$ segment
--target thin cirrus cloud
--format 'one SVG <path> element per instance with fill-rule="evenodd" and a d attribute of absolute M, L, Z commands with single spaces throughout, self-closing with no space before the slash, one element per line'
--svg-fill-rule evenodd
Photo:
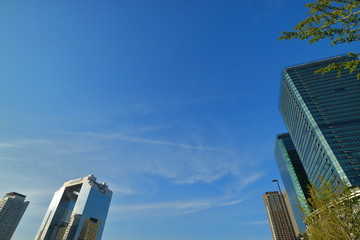
<path fill-rule="evenodd" d="M 3 142 L 4 143 L 0 143 L 0 148 L 10 148 L 17 147 L 17 145 L 11 143 L 7 143 Z"/>
<path fill-rule="evenodd" d="M 201 173 L 194 174 L 186 178 L 178 179 L 174 181 L 174 183 L 179 185 L 186 184 L 193 184 L 199 182 L 211 183 L 221 178 L 225 175 L 227 174 L 226 171 L 223 170 L 215 173 L 210 170 L 211 169 L 207 169 L 200 172 Z"/>
<path fill-rule="evenodd" d="M 226 149 L 205 146 L 201 144 L 197 145 L 193 145 L 169 141 L 149 139 L 147 138 L 126 136 L 121 133 L 109 134 L 105 134 L 93 132 L 56 132 L 59 134 L 76 137 L 74 139 L 70 138 L 62 143 L 63 145 L 53 151 L 59 154 L 65 154 L 83 151 L 96 152 L 97 148 L 101 153 L 101 149 L 109 149 L 109 141 L 112 141 L 111 147 L 113 151 L 119 153 L 120 158 L 127 152 L 134 147 L 133 143 L 146 144 L 148 148 L 141 148 L 143 153 L 138 153 L 138 151 L 131 151 L 130 157 L 137 160 L 128 161 L 121 160 L 123 169 L 129 169 L 132 173 L 134 168 L 138 172 L 146 172 L 164 177 L 170 179 L 177 184 L 192 184 L 198 182 L 212 183 L 233 170 L 230 169 L 238 168 L 232 163 L 229 164 L 229 156 L 233 152 Z M 127 147 L 122 150 L 116 149 L 118 140 L 124 144 L 131 143 L 131 145 L 122 145 Z"/>
<path fill-rule="evenodd" d="M 158 140 L 141 138 L 131 137 L 121 136 L 121 135 L 117 137 L 117 139 L 122 140 L 132 141 L 137 142 L 141 142 L 159 145 L 164 145 L 173 146 L 181 148 L 197 150 L 201 150 L 201 151 L 205 150 L 214 151 L 220 151 L 228 153 L 231 153 L 231 151 L 225 149 L 219 148 L 210 147 L 202 146 L 197 146 L 184 144 Z"/>
<path fill-rule="evenodd" d="M 210 147 L 202 144 L 194 145 L 169 141 L 127 136 L 120 133 L 110 134 L 102 134 L 94 132 L 57 132 L 58 134 L 75 136 L 75 138 L 70 137 L 60 138 L 56 140 L 44 139 L 21 139 L 6 143 L 6 142 L 1 143 L 0 147 L 9 148 L 17 147 L 18 148 L 26 148 L 30 147 L 50 156 L 53 155 L 79 153 L 93 153 L 91 157 L 99 155 L 106 159 L 106 155 L 103 155 L 103 151 L 111 148 L 114 153 L 118 152 L 121 157 L 121 150 L 117 149 L 117 141 L 136 143 L 140 143 L 149 145 L 174 147 L 179 150 L 165 148 L 157 149 L 150 147 L 145 150 L 147 155 L 152 154 L 152 159 L 147 159 L 139 169 L 146 169 L 149 165 L 156 166 L 155 173 L 162 173 L 169 178 L 174 178 L 175 183 L 180 184 L 191 184 L 200 181 L 210 183 L 229 173 L 236 175 L 240 172 L 245 173 L 240 169 L 244 162 L 249 162 L 250 159 L 243 154 L 227 149 L 215 147 Z M 4 160 L 17 159 L 21 159 L 25 156 L 21 156 L 16 153 L 11 153 L 10 155 L 2 156 Z M 191 170 L 183 177 L 179 177 L 180 170 Z M 246 177 L 245 181 L 253 182 L 252 178 L 257 179 L 256 174 L 251 177 Z M 113 140 L 115 144 L 109 145 L 107 140 Z M 146 158 L 143 156 L 137 156 L 140 160 Z M 256 162 L 256 159 L 251 159 L 251 162 Z M 190 152 L 186 150 L 195 150 Z M 86 158 L 88 155 L 82 155 Z M 126 150 L 134 145 L 129 146 Z M 177 169 L 169 169 L 169 167 Z M 135 164 L 139 163 L 135 161 Z"/>
<path fill-rule="evenodd" d="M 191 145 L 187 144 L 161 140 L 144 138 L 138 137 L 128 136 L 121 133 L 109 134 L 102 134 L 94 132 L 70 132 L 58 131 L 57 133 L 68 135 L 86 136 L 101 139 L 115 140 L 119 140 L 131 142 L 135 142 L 146 143 L 156 145 L 164 145 L 188 149 L 203 151 L 218 151 L 227 153 L 231 153 L 232 151 L 226 149 L 215 147 L 210 147 L 198 145 Z"/>
<path fill-rule="evenodd" d="M 130 151 L 132 155 L 128 156 L 137 158 L 137 160 L 125 161 L 127 160 L 116 160 L 121 162 L 121 168 L 130 172 L 149 173 L 167 178 L 175 184 L 181 185 L 186 184 L 192 184 L 200 182 L 211 184 L 218 180 L 230 175 L 240 180 L 239 186 L 243 187 L 255 181 L 263 176 L 263 172 L 251 167 L 243 165 L 251 160 L 245 154 L 241 155 L 227 149 L 210 147 L 202 145 L 192 145 L 181 143 L 137 137 L 132 137 L 126 136 L 120 133 L 110 134 L 102 134 L 94 132 L 55 132 L 69 137 L 61 138 L 56 140 L 38 139 L 22 139 L 8 143 L 3 143 L 4 146 L 14 146 L 23 148 L 30 147 L 36 151 L 42 151 L 46 155 L 42 161 L 47 161 L 53 157 L 63 154 L 83 153 L 85 154 L 74 159 L 96 159 L 100 156 L 104 159 L 111 157 L 108 153 L 109 146 L 108 141 L 115 141 L 111 147 L 114 155 L 123 155 L 122 150 L 117 149 L 117 141 L 136 143 L 140 143 L 149 145 L 162 146 L 161 150 L 150 147 L 142 154 Z M 4 156 L 2 160 L 9 159 L 21 159 L 25 156 L 20 156 L 16 155 Z M 132 194 L 132 189 L 121 189 L 118 191 L 127 194 Z M 44 150 L 42 146 L 48 146 Z M 165 147 L 176 147 L 171 149 Z M 125 151 L 129 149 L 130 145 Z"/>
<path fill-rule="evenodd" d="M 109 182 L 111 183 L 108 183 L 110 187 L 111 185 L 111 191 L 114 193 L 118 193 L 124 195 L 132 195 L 136 194 L 136 190 L 126 186 L 120 186 L 120 185 L 113 182 Z"/>
<path fill-rule="evenodd" d="M 176 201 L 160 202 L 140 204 L 128 205 L 120 205 L 112 206 L 110 210 L 114 213 L 131 212 L 143 212 L 145 215 L 149 211 L 173 210 L 177 213 L 186 214 L 207 209 L 211 208 L 229 206 L 235 205 L 241 203 L 244 199 L 238 199 L 230 201 L 222 198 L 216 199 L 195 200 L 181 201 Z"/>
<path fill-rule="evenodd" d="M 83 172 L 93 173 L 97 176 L 111 172 L 112 178 L 107 180 L 113 181 L 110 185 L 114 192 L 124 195 L 142 195 L 145 190 L 140 186 L 144 184 L 143 180 L 158 181 L 156 177 L 168 181 L 175 186 L 182 185 L 191 185 L 199 183 L 216 186 L 227 191 L 231 192 L 230 197 L 237 197 L 243 188 L 253 183 L 264 176 L 264 172 L 246 164 L 250 160 L 254 162 L 254 158 L 249 158 L 236 152 L 221 148 L 215 148 L 200 144 L 196 145 L 137 137 L 130 137 L 120 133 L 110 134 L 105 134 L 93 132 L 62 132 L 52 132 L 52 136 L 43 137 L 38 139 L 19 139 L 6 144 L 26 149 L 31 148 L 33 155 L 24 155 L 25 151 L 19 151 L 5 152 L 0 160 L 5 161 L 37 158 L 32 162 L 40 168 L 53 164 L 59 168 L 51 175 L 58 179 L 66 178 L 61 175 L 63 165 L 56 162 L 68 162 L 75 166 L 82 166 Z M 118 141 L 125 142 L 147 144 L 146 148 L 141 147 L 143 152 L 132 151 L 133 144 L 119 147 Z M 197 209 L 220 204 L 215 201 L 206 202 L 202 201 L 193 202 L 188 206 L 198 206 Z M 94 173 L 93 163 L 98 163 L 100 158 L 103 163 Z M 114 174 L 118 175 L 120 179 L 125 180 L 120 186 L 116 185 L 117 179 Z M 168 206 L 179 203 L 175 201 L 161 206 Z M 226 186 L 222 186 L 221 180 L 226 178 Z M 68 172 L 69 179 L 73 177 L 74 173 Z M 186 211 L 193 211 L 192 207 L 188 207 Z M 84 169 L 84 160 L 88 163 Z M 74 152 L 78 155 L 73 156 Z"/>
<path fill-rule="evenodd" d="M 249 222 L 241 223 L 238 225 L 263 225 L 268 224 L 270 223 L 266 220 L 261 220 L 263 221 L 257 221 Z"/>
<path fill-rule="evenodd" d="M 33 138 L 35 139 L 19 139 L 11 141 L 5 142 L 0 143 L 0 148 L 22 148 L 30 146 L 39 145 L 43 146 L 46 145 L 48 146 L 53 144 L 54 142 L 54 141 L 46 139 L 39 139 Z"/>
<path fill-rule="evenodd" d="M 26 162 L 26 161 L 25 159 L 10 157 L 0 157 L 0 162 Z"/>

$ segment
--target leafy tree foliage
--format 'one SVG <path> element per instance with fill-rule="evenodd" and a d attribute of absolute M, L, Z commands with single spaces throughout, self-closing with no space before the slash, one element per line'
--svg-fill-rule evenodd
<path fill-rule="evenodd" d="M 308 198 L 309 207 L 302 208 L 307 226 L 306 234 L 303 239 L 314 240 L 356 240 L 360 239 L 360 223 L 359 194 L 360 190 L 357 188 L 353 188 L 337 186 L 334 191 L 333 185 L 327 182 L 323 181 L 322 185 L 318 189 L 313 185 L 309 187 L 309 200 Z"/>
<path fill-rule="evenodd" d="M 279 39 L 288 39 L 286 40 L 294 39 L 307 40 L 311 43 L 314 43 L 322 39 L 326 39 L 330 40 L 332 45 L 344 43 L 349 43 L 360 40 L 360 29 L 359 25 L 360 21 L 360 0 L 318 0 L 304 5 L 309 8 L 308 17 L 304 20 L 297 24 L 291 32 L 283 32 Z M 347 69 L 351 72 L 356 72 L 359 79 L 360 77 L 359 69 L 360 67 L 359 53 L 348 53 L 355 59 L 344 63 L 338 63 L 332 64 L 327 67 L 318 70 L 317 73 L 325 73 L 334 70 L 338 71 L 338 76 L 340 76 L 343 69 Z"/>

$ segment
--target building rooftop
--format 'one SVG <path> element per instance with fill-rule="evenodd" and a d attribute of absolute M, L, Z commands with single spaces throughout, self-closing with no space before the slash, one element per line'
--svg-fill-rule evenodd
<path fill-rule="evenodd" d="M 5 195 L 7 196 L 17 196 L 24 197 L 25 199 L 26 196 L 22 194 L 15 192 L 10 192 Z"/>

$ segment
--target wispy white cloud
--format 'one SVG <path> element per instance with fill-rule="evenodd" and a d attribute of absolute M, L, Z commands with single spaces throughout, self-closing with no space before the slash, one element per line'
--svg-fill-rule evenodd
<path fill-rule="evenodd" d="M 162 202 L 150 203 L 144 204 L 130 205 L 126 205 L 120 206 L 122 205 L 114 206 L 112 207 L 112 211 L 117 211 L 121 212 L 126 211 L 145 211 L 149 210 L 168 209 L 181 209 L 198 208 L 202 208 L 210 206 L 210 202 L 202 200 L 197 200 L 195 201 L 182 201 Z"/>
<path fill-rule="evenodd" d="M 255 173 L 254 173 L 248 176 L 244 179 L 243 180 L 242 185 L 244 185 L 245 186 L 250 184 L 256 181 L 265 175 L 265 173 L 263 172 L 257 172 Z"/>
<path fill-rule="evenodd" d="M 138 137 L 124 135 L 123 133 L 106 134 L 102 134 L 94 132 L 63 132 L 58 131 L 57 133 L 65 134 L 70 135 L 80 135 L 97 138 L 112 140 L 119 140 L 133 142 L 138 142 L 151 144 L 156 145 L 164 145 L 177 147 L 187 149 L 203 151 L 219 151 L 227 153 L 231 153 L 232 151 L 225 149 L 217 147 L 211 147 L 199 145 L 192 145 L 181 143 L 180 143 L 169 141 L 153 139 Z"/>
<path fill-rule="evenodd" d="M 15 162 L 26 162 L 26 160 L 18 158 L 10 157 L 0 157 L 0 161 Z"/>
<path fill-rule="evenodd" d="M 20 148 L 37 145 L 38 146 L 43 146 L 48 145 L 46 146 L 53 144 L 53 141 L 48 139 L 35 139 L 37 138 L 32 139 L 28 139 L 22 138 L 23 139 L 18 139 L 0 143 L 0 148 Z"/>
<path fill-rule="evenodd" d="M 118 136 L 117 139 L 125 140 L 129 141 L 140 142 L 158 145 L 166 145 L 171 146 L 188 149 L 204 151 L 206 150 L 211 151 L 219 151 L 223 152 L 230 153 L 231 151 L 221 148 L 215 147 L 210 147 L 194 145 L 190 145 L 186 144 L 173 142 L 160 140 L 150 139 L 140 138 L 136 137 Z"/>
<path fill-rule="evenodd" d="M 173 183 L 180 185 L 189 184 L 194 184 L 200 182 L 211 184 L 227 176 L 231 176 L 238 178 L 239 186 L 244 187 L 256 181 L 264 175 L 263 172 L 251 170 L 254 161 L 254 156 L 246 156 L 249 154 L 243 153 L 240 155 L 234 151 L 218 147 L 210 147 L 200 143 L 196 145 L 138 137 L 127 136 L 120 132 L 108 134 L 93 132 L 70 132 L 64 131 L 51 133 L 63 135 L 66 137 L 56 143 L 50 152 L 57 156 L 62 154 L 66 154 L 70 156 L 74 154 L 86 153 L 89 155 L 87 160 L 98 158 L 100 157 L 109 159 L 109 154 L 113 154 L 112 158 L 116 159 L 121 166 L 120 170 L 131 172 L 148 173 L 164 177 L 168 179 Z M 135 145 L 125 145 L 128 143 L 144 143 L 148 145 L 139 145 L 138 149 L 141 149 L 141 153 L 136 150 L 131 152 Z M 127 194 L 132 194 L 132 190 L 119 188 L 117 191 Z M 130 156 L 132 160 L 128 161 L 121 156 Z M 143 128 L 151 131 L 151 127 L 145 127 Z M 115 170 L 110 166 L 108 166 L 110 171 Z M 176 147 L 175 149 L 166 147 Z M 99 154 L 103 152 L 105 155 Z"/>
<path fill-rule="evenodd" d="M 111 207 L 111 211 L 119 213 L 122 212 L 142 212 L 147 215 L 149 211 L 172 210 L 180 214 L 187 214 L 207 209 L 218 207 L 223 207 L 235 205 L 241 203 L 243 199 L 230 200 L 219 198 L 221 199 L 209 199 L 197 200 L 179 201 L 159 202 L 139 204 L 129 205 L 117 205 Z M 175 212 L 166 212 L 172 214 Z"/>
<path fill-rule="evenodd" d="M 199 182 L 211 183 L 219 179 L 220 179 L 228 173 L 224 172 L 225 171 L 215 172 L 209 172 L 209 170 L 205 170 L 189 176 L 187 177 L 184 176 L 184 178 L 177 179 L 173 182 L 176 184 L 182 185 L 183 184 L 193 184 Z"/>
<path fill-rule="evenodd" d="M 154 196 L 151 200 L 157 201 L 156 193 L 162 186 L 160 181 L 165 181 L 175 187 L 185 188 L 192 184 L 196 189 L 198 183 L 205 184 L 210 188 L 215 188 L 212 196 L 227 195 L 226 200 L 222 199 L 159 202 L 140 205 L 126 205 L 122 206 L 116 205 L 116 211 L 128 211 L 137 209 L 148 212 L 152 209 L 171 209 L 178 214 L 186 214 L 214 207 L 235 205 L 243 201 L 238 199 L 244 187 L 254 183 L 264 175 L 261 171 L 257 170 L 255 157 L 244 153 L 218 147 L 210 147 L 200 141 L 191 141 L 199 144 L 187 144 L 185 139 L 184 143 L 125 135 L 121 132 L 108 134 L 93 132 L 47 132 L 46 137 L 30 139 L 19 139 L 8 143 L 23 148 L 19 151 L 8 151 L 0 160 L 8 161 L 7 169 L 12 170 L 12 176 L 17 171 L 20 179 L 25 179 L 20 174 L 26 174 L 26 170 L 19 170 L 9 161 L 26 159 L 26 166 L 33 171 L 42 171 L 40 176 L 29 176 L 27 188 L 33 189 L 32 185 L 36 186 L 40 180 L 51 179 L 56 190 L 66 180 L 93 173 L 98 177 L 108 181 L 110 187 L 118 198 L 115 202 L 123 196 L 133 195 L 144 196 Z M 0 171 L 4 179 L 9 177 L 7 173 Z M 151 127 L 143 127 L 144 131 L 152 131 Z M 48 196 L 52 196 L 54 191 L 50 191 Z M 109 179 L 103 176 L 112 176 Z"/>
<path fill-rule="evenodd" d="M 136 190 L 132 188 L 126 186 L 122 186 L 113 182 L 111 182 L 107 184 L 110 186 L 112 192 L 115 193 L 119 193 L 125 195 L 131 195 L 136 194 Z"/>
<path fill-rule="evenodd" d="M 249 222 L 241 223 L 238 225 L 262 225 L 269 224 L 267 220 L 261 220 L 259 221 Z"/>
<path fill-rule="evenodd" d="M 221 205 L 226 206 L 230 206 L 238 204 L 244 201 L 243 199 L 240 199 L 231 201 L 227 202 L 225 202 Z"/>
<path fill-rule="evenodd" d="M 0 148 L 9 148 L 18 147 L 16 144 L 4 142 L 2 143 L 0 143 Z"/>
<path fill-rule="evenodd" d="M 148 126 L 144 126 L 138 127 L 140 126 L 134 127 L 130 127 L 126 128 L 127 132 L 125 133 L 130 134 L 136 134 L 143 133 L 152 132 L 169 128 L 173 127 L 173 125 L 171 124 L 164 124 L 160 125 Z"/>

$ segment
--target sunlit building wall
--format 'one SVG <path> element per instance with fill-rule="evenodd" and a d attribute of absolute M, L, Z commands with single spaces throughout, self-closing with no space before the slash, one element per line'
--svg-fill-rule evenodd
<path fill-rule="evenodd" d="M 98 183 L 93 175 L 90 175 L 86 177 L 66 182 L 64 184 L 55 194 L 46 213 L 42 223 L 34 240 L 53 240 L 92 239 L 97 240 L 101 239 L 112 195 L 112 192 L 105 183 Z"/>
<path fill-rule="evenodd" d="M 23 215 L 29 204 L 29 201 L 25 201 L 26 196 L 15 192 L 10 192 L 5 195 L 0 201 L 0 240 L 10 240 L 18 225 Z"/>
<path fill-rule="evenodd" d="M 285 189 L 282 194 L 283 194 L 286 206 L 289 214 L 290 220 L 292 224 L 296 237 L 297 236 L 301 233 L 297 224 L 295 217 L 295 215 L 292 209 L 290 202 L 289 197 Z"/>

